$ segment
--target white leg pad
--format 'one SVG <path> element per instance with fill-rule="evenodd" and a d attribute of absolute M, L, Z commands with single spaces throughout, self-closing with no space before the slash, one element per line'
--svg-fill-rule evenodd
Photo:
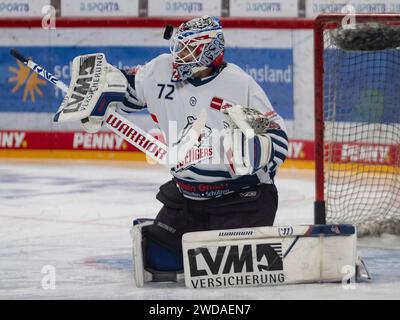
<path fill-rule="evenodd" d="M 208 288 L 242 286 L 260 286 L 299 283 L 326 282 L 340 282 L 349 276 L 349 269 L 355 277 L 356 257 L 356 228 L 351 225 L 308 225 L 306 226 L 266 227 L 248 228 L 187 233 L 183 236 L 183 247 L 185 282 L 186 286 L 190 288 Z"/>
<path fill-rule="evenodd" d="M 144 267 L 143 248 L 142 243 L 143 245 L 142 231 L 143 227 L 153 224 L 153 221 L 147 221 L 133 226 L 131 229 L 131 233 L 133 248 L 132 252 L 133 260 L 133 270 L 136 287 L 143 287 L 144 283 L 147 282 L 152 281 L 152 277 L 151 273 L 145 270 Z"/>

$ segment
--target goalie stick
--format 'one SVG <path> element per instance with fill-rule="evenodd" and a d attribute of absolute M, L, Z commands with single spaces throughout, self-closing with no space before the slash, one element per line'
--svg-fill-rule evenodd
<path fill-rule="evenodd" d="M 168 156 L 168 146 L 132 123 L 122 116 L 117 113 L 114 108 L 108 108 L 105 117 L 105 125 L 113 132 L 157 162 L 164 165 L 169 165 L 168 161 L 172 158 Z M 187 153 L 195 146 L 207 120 L 207 114 L 204 108 L 198 116 L 192 127 L 188 132 L 187 137 L 190 139 L 185 139 L 171 150 L 177 154 L 176 160 L 177 164 L 183 163 Z M 68 86 L 49 72 L 32 60 L 24 56 L 15 49 L 11 49 L 10 54 L 29 68 L 53 84 L 64 92 L 68 92 Z M 178 172 L 183 170 L 199 161 L 199 160 L 190 162 L 176 170 Z M 59 109 L 56 114 L 62 110 Z M 80 121 L 85 121 L 85 118 Z"/>

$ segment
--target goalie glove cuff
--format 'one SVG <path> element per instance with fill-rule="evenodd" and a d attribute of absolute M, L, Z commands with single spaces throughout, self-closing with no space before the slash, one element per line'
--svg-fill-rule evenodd
<path fill-rule="evenodd" d="M 249 150 L 251 150 L 252 149 L 254 153 L 250 160 L 253 160 L 253 165 L 252 165 L 254 172 L 263 167 L 264 167 L 270 162 L 272 153 L 272 147 L 271 138 L 266 134 L 262 135 L 256 135 L 254 138 L 253 146 L 249 145 Z"/>
<path fill-rule="evenodd" d="M 224 146 L 225 150 L 228 150 L 227 157 L 234 174 L 239 175 L 246 175 L 253 174 L 258 170 L 268 164 L 273 154 L 273 148 L 271 139 L 267 134 L 261 135 L 255 135 L 251 138 L 247 138 L 241 131 L 240 129 L 232 129 L 229 134 L 224 137 Z M 229 153 L 232 156 L 228 156 Z"/>

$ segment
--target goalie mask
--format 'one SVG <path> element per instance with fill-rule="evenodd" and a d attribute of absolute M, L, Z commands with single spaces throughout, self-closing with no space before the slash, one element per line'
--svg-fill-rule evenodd
<path fill-rule="evenodd" d="M 221 26 L 218 19 L 207 16 L 203 16 L 181 24 L 171 39 L 171 44 L 170 48 L 173 58 L 173 72 L 172 81 L 176 81 L 185 80 L 191 77 L 195 73 L 210 67 L 219 67 L 223 62 L 225 44 Z"/>

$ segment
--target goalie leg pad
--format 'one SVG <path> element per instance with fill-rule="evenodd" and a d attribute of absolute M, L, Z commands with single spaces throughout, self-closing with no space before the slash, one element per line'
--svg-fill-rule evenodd
<path fill-rule="evenodd" d="M 150 221 L 142 221 L 134 220 L 134 225 L 131 230 L 132 244 L 133 271 L 136 287 L 142 287 L 145 282 L 151 281 L 151 274 L 143 269 L 145 268 L 143 252 L 143 244 L 142 229 L 147 226 L 151 225 L 154 222 Z"/>
<path fill-rule="evenodd" d="M 349 269 L 355 269 L 356 263 L 356 236 L 355 227 L 348 225 L 309 225 L 307 226 L 264 227 L 220 230 L 188 233 L 183 236 L 183 246 L 185 281 L 186 286 L 190 288 L 206 288 L 244 286 L 260 286 L 297 283 L 330 282 L 342 282 Z"/>
<path fill-rule="evenodd" d="M 183 278 L 183 260 L 182 255 L 177 254 L 170 250 L 146 237 L 146 231 L 149 226 L 153 225 L 154 220 L 150 219 L 139 219 L 134 221 L 134 225 L 131 230 L 131 234 L 133 243 L 133 270 L 136 287 L 142 287 L 145 282 L 174 281 L 178 281 Z"/>
<path fill-rule="evenodd" d="M 158 244 L 150 239 L 146 239 L 145 258 L 146 256 L 146 267 L 153 270 L 164 271 L 183 271 L 183 258 L 181 254 L 178 254 L 171 250 Z"/>

